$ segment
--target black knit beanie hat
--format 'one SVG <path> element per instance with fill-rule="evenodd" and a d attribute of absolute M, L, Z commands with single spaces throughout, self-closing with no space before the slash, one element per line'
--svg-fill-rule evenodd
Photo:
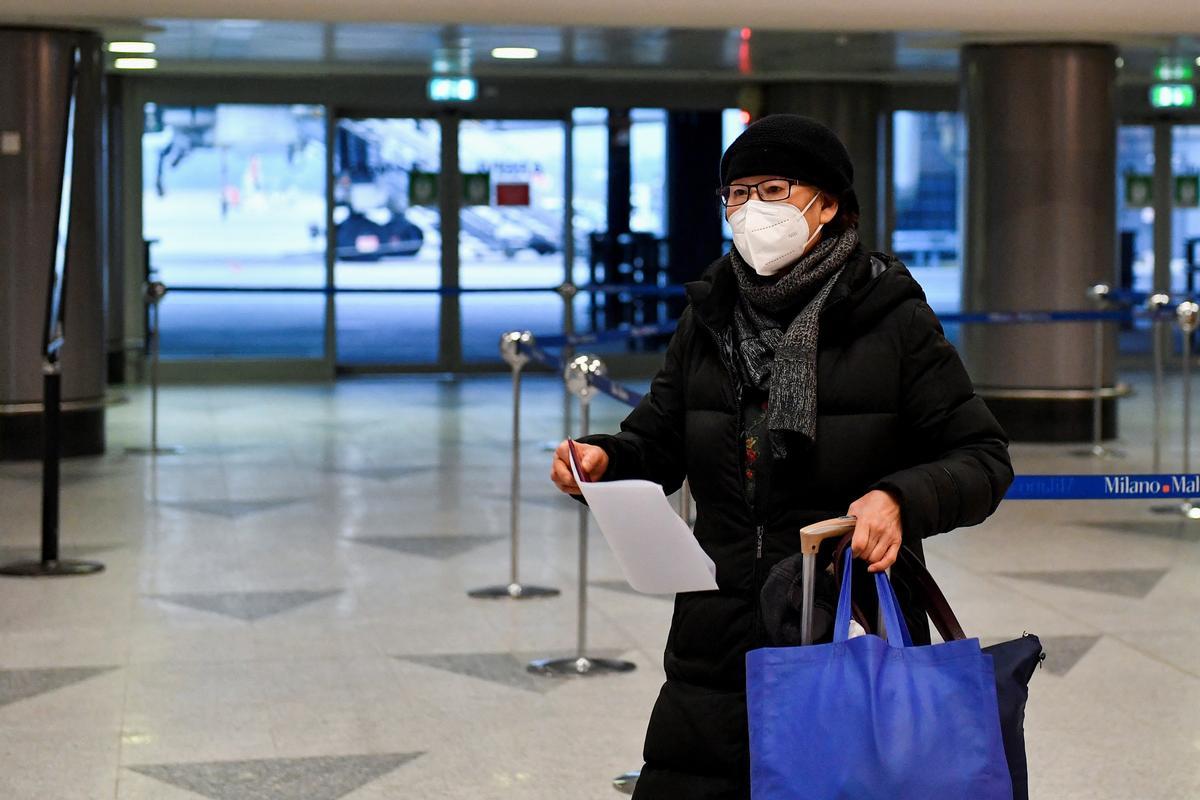
<path fill-rule="evenodd" d="M 839 199 L 841 210 L 858 213 L 859 205 L 853 189 L 853 166 L 848 151 L 831 129 L 814 119 L 794 114 L 775 114 L 764 117 L 747 127 L 727 149 L 721 161 L 721 184 L 728 185 L 732 180 L 755 175 L 773 175 L 795 179 L 824 191 Z"/>

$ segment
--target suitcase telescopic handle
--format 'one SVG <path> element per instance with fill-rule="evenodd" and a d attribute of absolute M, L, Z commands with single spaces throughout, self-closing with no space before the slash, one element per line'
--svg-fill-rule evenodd
<path fill-rule="evenodd" d="M 842 516 L 821 521 L 804 527 L 800 529 L 801 551 L 803 555 L 815 555 L 818 551 L 821 544 L 826 539 L 843 536 L 854 531 L 856 524 L 856 516 Z"/>
<path fill-rule="evenodd" d="M 803 646 L 813 642 L 813 606 L 815 587 L 816 556 L 822 542 L 828 538 L 842 537 L 854 531 L 856 523 L 856 516 L 843 516 L 825 520 L 803 527 L 800 532 L 802 558 L 802 586 L 803 596 L 801 634 Z"/>

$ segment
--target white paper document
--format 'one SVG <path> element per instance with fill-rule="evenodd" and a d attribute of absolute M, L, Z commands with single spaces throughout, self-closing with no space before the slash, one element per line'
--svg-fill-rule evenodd
<path fill-rule="evenodd" d="M 628 583 L 637 591 L 649 594 L 666 594 L 717 589 L 715 564 L 703 550 L 685 521 L 672 508 L 660 485 L 642 480 L 587 482 L 581 479 L 573 456 L 569 459 L 577 482 Z"/>

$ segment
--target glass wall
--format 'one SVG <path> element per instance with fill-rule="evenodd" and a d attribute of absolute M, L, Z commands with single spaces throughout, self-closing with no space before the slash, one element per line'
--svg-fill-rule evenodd
<path fill-rule="evenodd" d="M 1132 287 L 1140 291 L 1148 291 L 1154 288 L 1155 255 L 1154 250 L 1155 211 L 1154 182 L 1155 157 L 1154 128 L 1150 125 L 1126 125 L 1120 127 L 1118 135 L 1118 226 L 1122 268 L 1128 272 L 1127 264 L 1132 266 Z M 1170 290 L 1176 292 L 1200 289 L 1200 227 L 1200 199 L 1196 197 L 1200 172 L 1200 125 L 1173 125 L 1171 132 L 1172 205 L 1170 259 Z"/>
<path fill-rule="evenodd" d="M 155 241 L 152 262 L 171 291 L 162 308 L 164 357 L 179 359 L 296 358 L 325 359 L 345 367 L 455 366 L 446 343 L 459 338 L 463 362 L 493 363 L 500 332 L 516 327 L 557 334 L 563 326 L 563 302 L 555 291 L 569 271 L 578 286 L 588 283 L 589 235 L 607 229 L 609 130 L 605 108 L 575 108 L 570 142 L 563 119 L 530 120 L 355 117 L 336 119 L 327 155 L 324 109 L 309 105 L 225 104 L 192 107 L 147 103 L 143 147 L 145 236 Z M 660 238 L 666 236 L 667 113 L 662 109 L 635 109 L 630 113 L 631 230 Z M 459 208 L 459 294 L 444 292 L 440 208 L 443 125 L 458 125 L 460 184 L 454 199 Z M 565 264 L 566 146 L 572 146 L 575 263 Z M 726 144 L 745 127 L 743 112 L 729 108 L 722 117 Z M 588 331 L 591 298 L 583 292 L 576 299 L 576 330 Z M 326 308 L 334 310 L 333 340 L 326 339 Z M 455 308 L 461 329 L 441 330 Z M 331 187 L 325 187 L 326 163 L 332 164 Z"/>
<path fill-rule="evenodd" d="M 171 292 L 161 306 L 163 358 L 322 358 L 324 349 L 324 297 L 319 293 L 325 285 L 325 121 L 321 106 L 269 105 L 163 106 L 149 103 L 144 107 L 145 127 L 142 143 L 144 236 L 152 241 L 151 264 Z"/>
<path fill-rule="evenodd" d="M 606 231 L 607 226 L 608 138 L 608 110 L 601 108 L 576 108 L 573 113 L 573 122 L 574 222 L 576 245 L 573 281 L 577 286 L 588 283 L 589 239 L 590 234 Z"/>
<path fill-rule="evenodd" d="M 337 357 L 338 364 L 424 364 L 438 361 L 441 300 L 441 245 L 438 200 L 441 136 L 439 121 L 428 119 L 363 118 L 338 120 L 333 163 L 334 176 L 333 213 L 335 248 L 334 284 L 336 289 Z"/>
<path fill-rule="evenodd" d="M 750 117 L 749 113 L 740 109 L 726 109 L 722 115 L 722 154 L 745 129 L 749 122 Z M 722 228 L 726 249 L 732 246 L 732 229 L 722 213 Z"/>
<path fill-rule="evenodd" d="M 460 283 L 464 289 L 493 291 L 464 293 L 461 300 L 463 361 L 494 361 L 497 357 L 497 343 L 502 332 L 516 328 L 555 333 L 562 331 L 562 299 L 552 290 L 565 280 L 563 245 L 565 197 L 565 124 L 560 120 L 463 120 L 459 129 L 459 164 L 463 177 L 463 200 L 460 215 Z"/>
<path fill-rule="evenodd" d="M 894 226 L 891 245 L 892 252 L 909 266 L 925 290 L 933 307 L 940 311 L 956 311 L 960 308 L 961 268 L 961 238 L 959 208 L 959 189 L 964 163 L 964 139 L 960 114 L 952 112 L 898 111 L 893 113 L 893 168 Z"/>
<path fill-rule="evenodd" d="M 1172 170 L 1174 178 L 1174 211 L 1172 223 L 1172 273 L 1177 279 L 1180 286 L 1190 292 L 1200 290 L 1200 254 L 1200 198 L 1196 197 L 1200 184 L 1200 125 L 1175 125 L 1172 132 Z"/>
<path fill-rule="evenodd" d="M 664 109 L 633 109 L 631 113 L 630 145 L 631 171 L 631 204 L 630 231 L 651 233 L 660 238 L 666 237 L 666 157 L 667 115 Z"/>
<path fill-rule="evenodd" d="M 1154 255 L 1153 227 L 1154 223 L 1153 199 L 1150 192 L 1155 164 L 1153 127 L 1146 125 L 1123 125 L 1118 129 L 1117 150 L 1117 223 L 1119 238 L 1118 257 L 1128 263 L 1121 264 L 1127 272 L 1132 267 L 1132 288 L 1147 292 L 1153 287 Z M 1130 274 L 1125 275 L 1123 282 L 1130 281 Z"/>

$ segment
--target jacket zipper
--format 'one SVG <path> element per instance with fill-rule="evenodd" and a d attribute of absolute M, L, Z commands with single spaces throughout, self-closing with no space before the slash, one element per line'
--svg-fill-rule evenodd
<path fill-rule="evenodd" d="M 734 389 L 734 416 L 740 420 L 742 396 L 742 388 L 735 376 L 734 365 L 730 363 L 722 339 L 711 326 L 697 315 L 696 319 L 712 338 L 718 352 L 720 360 L 726 369 Z M 755 543 L 755 581 L 758 576 L 758 561 L 762 559 L 764 546 L 765 526 L 756 503 L 751 503 L 750 498 L 745 495 L 744 481 L 741 477 L 745 470 L 744 458 L 739 447 L 739 463 L 741 467 L 739 478 L 743 488 L 743 498 L 747 506 L 756 522 Z"/>
<path fill-rule="evenodd" d="M 765 525 L 759 512 L 759 503 L 752 503 L 745 491 L 744 472 L 745 468 L 744 447 L 739 445 L 739 483 L 742 488 L 743 499 L 752 517 L 756 522 L 755 545 L 755 558 L 753 564 L 752 580 L 754 589 L 753 594 L 753 637 L 757 645 L 765 642 L 765 634 L 762 621 L 758 588 L 761 562 L 763 557 L 765 530 Z M 741 383 L 736 379 L 735 366 L 730 361 L 721 338 L 712 327 L 697 314 L 696 319 L 712 338 L 721 362 L 725 367 L 734 390 L 734 416 L 738 421 L 736 427 L 741 430 L 742 397 L 743 393 Z"/>

